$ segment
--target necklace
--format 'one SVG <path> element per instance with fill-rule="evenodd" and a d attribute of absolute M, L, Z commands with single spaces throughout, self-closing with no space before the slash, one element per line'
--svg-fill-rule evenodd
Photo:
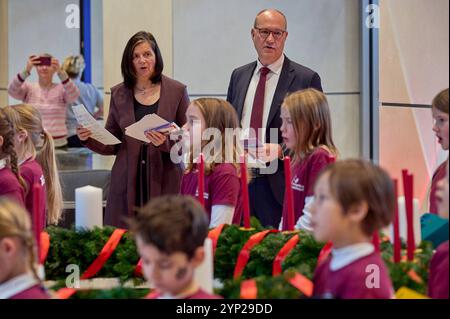
<path fill-rule="evenodd" d="M 143 95 L 144 95 L 148 92 L 146 91 L 149 90 L 155 87 L 156 86 L 155 84 L 151 84 L 149 87 L 139 88 L 136 84 L 135 89 L 136 90 L 138 94 Z"/>

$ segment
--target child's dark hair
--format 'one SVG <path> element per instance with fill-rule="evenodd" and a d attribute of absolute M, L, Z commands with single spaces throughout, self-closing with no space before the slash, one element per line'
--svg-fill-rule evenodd
<path fill-rule="evenodd" d="M 362 229 L 365 234 L 370 236 L 376 231 L 390 224 L 394 216 L 395 199 L 393 181 L 385 170 L 367 161 L 363 160 L 352 159 L 337 162 L 330 165 L 322 171 L 321 176 L 329 172 L 329 183 L 330 191 L 333 196 L 339 203 L 343 209 L 344 213 L 348 212 L 351 206 L 362 202 L 366 202 L 368 206 L 368 213 L 362 223 Z"/>
<path fill-rule="evenodd" d="M 435 96 L 432 102 L 432 107 L 438 109 L 438 110 L 447 114 L 449 114 L 449 90 L 448 88 L 444 90 L 443 90 Z"/>
<path fill-rule="evenodd" d="M 174 195 L 165 195 L 152 200 L 147 205 L 140 209 L 135 217 L 129 221 L 130 230 L 134 233 L 135 236 L 140 236 L 144 243 L 154 245 L 162 252 L 166 254 L 171 254 L 177 252 L 181 252 L 187 254 L 188 258 L 192 258 L 197 248 L 203 246 L 204 241 L 208 233 L 208 218 L 202 206 L 193 198 L 188 196 Z"/>

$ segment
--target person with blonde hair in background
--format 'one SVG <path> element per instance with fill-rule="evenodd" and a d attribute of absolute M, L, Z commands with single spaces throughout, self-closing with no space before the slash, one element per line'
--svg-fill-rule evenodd
<path fill-rule="evenodd" d="M 282 122 L 281 129 L 283 140 L 293 159 L 292 166 L 293 171 L 292 176 L 291 187 L 293 191 L 296 229 L 301 229 L 312 232 L 310 208 L 314 200 L 314 187 L 317 177 L 324 168 L 331 163 L 335 162 L 338 155 L 338 151 L 334 144 L 332 137 L 332 128 L 330 110 L 326 96 L 321 92 L 315 89 L 309 88 L 291 94 L 285 98 L 281 108 L 281 116 Z M 280 225 L 281 230 L 286 225 L 287 220 L 282 218 Z M 283 216 L 287 216 L 287 203 L 285 202 L 283 209 Z"/>
<path fill-rule="evenodd" d="M 24 194 L 25 182 L 21 176 L 16 152 L 14 146 L 14 134 L 15 134 L 13 126 L 6 116 L 2 108 L 0 108 L 0 196 L 6 196 L 20 204 L 25 206 L 24 199 Z"/>
<path fill-rule="evenodd" d="M 95 119 L 99 120 L 103 118 L 104 106 L 102 95 L 93 84 L 81 81 L 81 77 L 85 68 L 85 62 L 82 55 L 72 55 L 74 56 L 69 56 L 64 60 L 62 68 L 68 75 L 79 89 L 80 93 L 78 99 L 67 108 L 67 116 L 66 123 L 68 131 L 68 147 L 84 147 L 78 138 L 76 130 L 77 126 L 77 122 L 72 107 L 74 105 L 83 104 L 86 108 L 93 116 Z"/>
<path fill-rule="evenodd" d="M 205 154 L 205 191 L 204 195 L 205 209 L 209 218 L 209 227 L 213 228 L 223 224 L 241 224 L 242 214 L 242 205 L 239 162 L 240 156 L 243 152 L 240 147 L 240 143 L 226 136 L 227 130 L 234 130 L 240 128 L 235 110 L 227 101 L 214 98 L 201 98 L 193 101 L 186 112 L 187 123 L 182 127 L 186 134 L 182 137 L 190 142 L 189 161 L 181 182 L 180 193 L 184 195 L 190 195 L 195 198 L 198 193 L 198 183 L 199 167 L 195 160 L 200 154 L 194 154 L 194 150 L 199 150 Z M 200 132 L 202 136 L 206 130 L 216 129 L 220 132 L 220 136 L 210 136 L 209 140 L 198 140 L 194 138 L 196 126 L 200 127 Z M 205 150 L 211 145 L 215 145 L 214 154 Z"/>
<path fill-rule="evenodd" d="M 28 58 L 24 72 L 23 71 L 13 78 L 8 87 L 8 92 L 10 96 L 25 103 L 30 104 L 36 107 L 42 115 L 43 125 L 53 138 L 56 147 L 63 147 L 67 144 L 66 108 L 68 104 L 73 102 L 79 97 L 79 90 L 62 69 L 58 60 L 49 54 L 42 54 L 39 56 L 34 55 Z M 37 69 L 38 79 L 38 83 L 30 83 L 26 80 L 30 75 L 33 67 Z M 56 72 L 62 83 L 53 83 L 53 77 Z"/>
<path fill-rule="evenodd" d="M 25 209 L 4 197 L 0 197 L 0 299 L 50 299 L 49 295 L 43 286 L 37 274 L 36 254 L 33 233 L 29 216 Z"/>
<path fill-rule="evenodd" d="M 4 112 L 16 130 L 15 148 L 20 166 L 20 172 L 26 183 L 26 190 L 25 201 L 26 207 L 30 213 L 33 211 L 33 203 L 34 185 L 39 185 L 41 193 L 46 200 L 42 200 L 39 209 L 41 219 L 40 223 L 43 227 L 47 224 L 57 224 L 60 218 L 63 204 L 61 188 L 58 173 L 55 155 L 53 140 L 50 134 L 43 128 L 41 115 L 37 109 L 28 103 L 4 107 Z"/>

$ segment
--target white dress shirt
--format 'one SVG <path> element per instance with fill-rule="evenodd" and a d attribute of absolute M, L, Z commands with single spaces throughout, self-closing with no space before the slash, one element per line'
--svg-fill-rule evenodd
<path fill-rule="evenodd" d="M 348 265 L 357 260 L 367 256 L 371 254 L 375 251 L 373 244 L 369 243 L 360 243 L 332 250 L 332 257 L 330 265 L 330 269 L 333 271 L 336 271 Z"/>
<path fill-rule="evenodd" d="M 32 274 L 26 273 L 13 278 L 1 284 L 0 285 L 0 299 L 8 299 L 34 286 L 38 283 Z"/>
<path fill-rule="evenodd" d="M 280 76 L 285 58 L 283 53 L 280 58 L 272 64 L 267 66 L 270 70 L 267 76 L 265 91 L 263 118 L 263 128 L 261 141 L 265 143 L 266 128 L 271 105 Z M 244 104 L 241 123 L 243 130 L 243 138 L 249 138 L 249 131 L 247 130 L 250 126 L 253 103 L 257 87 L 260 77 L 260 70 L 263 66 L 258 58 L 257 64 L 249 85 Z"/>

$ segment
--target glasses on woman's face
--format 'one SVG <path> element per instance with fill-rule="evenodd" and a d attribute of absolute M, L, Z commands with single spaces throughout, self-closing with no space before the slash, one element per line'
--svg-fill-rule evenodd
<path fill-rule="evenodd" d="M 273 38 L 276 40 L 277 40 L 281 39 L 286 31 L 282 30 L 271 30 L 264 28 L 258 28 L 256 27 L 253 29 L 257 30 L 260 36 L 263 40 L 266 40 L 272 33 Z"/>

